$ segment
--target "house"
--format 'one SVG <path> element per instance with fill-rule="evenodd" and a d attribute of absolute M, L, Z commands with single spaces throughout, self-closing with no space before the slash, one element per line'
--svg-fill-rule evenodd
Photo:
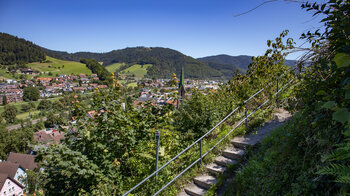
<path fill-rule="evenodd" d="M 53 79 L 51 78 L 43 77 L 39 77 L 35 79 L 36 83 L 40 83 L 39 82 L 43 84 L 44 83 L 48 83 Z"/>
<path fill-rule="evenodd" d="M 35 156 L 33 155 L 18 153 L 10 152 L 9 156 L 8 157 L 7 162 L 10 162 L 15 163 L 20 165 L 26 170 L 33 170 L 38 167 L 37 163 L 35 163 Z"/>
<path fill-rule="evenodd" d="M 47 131 L 43 130 L 34 133 L 34 140 L 39 142 L 42 143 L 50 145 L 51 144 L 60 144 L 61 142 L 65 137 L 65 136 L 64 132 L 58 131 Z"/>
<path fill-rule="evenodd" d="M 23 68 L 22 70 L 21 68 L 21 72 L 25 74 L 32 74 L 35 72 L 31 69 L 27 68 Z"/>
<path fill-rule="evenodd" d="M 24 192 L 23 190 L 24 186 L 12 178 L 8 175 L 3 173 L 0 173 L 0 194 L 1 196 L 14 195 L 22 196 Z"/>
<path fill-rule="evenodd" d="M 4 161 L 6 162 L 0 162 L 0 174 L 5 174 L 9 176 L 11 178 L 18 182 L 22 185 L 24 186 L 23 178 L 27 178 L 26 177 L 25 169 L 19 165 L 20 164 Z"/>
<path fill-rule="evenodd" d="M 82 78 L 87 78 L 87 75 L 85 74 L 79 74 L 79 77 Z"/>

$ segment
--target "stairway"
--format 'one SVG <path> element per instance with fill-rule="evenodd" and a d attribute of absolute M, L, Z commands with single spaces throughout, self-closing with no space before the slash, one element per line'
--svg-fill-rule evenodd
<path fill-rule="evenodd" d="M 213 185 L 217 183 L 217 176 L 225 172 L 228 165 L 237 164 L 245 153 L 245 149 L 258 143 L 271 133 L 271 131 L 281 125 L 292 116 L 285 110 L 280 109 L 274 114 L 274 120 L 267 123 L 258 130 L 256 134 L 252 133 L 244 136 L 238 136 L 231 140 L 232 145 L 223 150 L 220 156 L 216 157 L 213 163 L 207 165 L 206 168 L 207 172 L 201 175 L 194 178 L 192 183 L 186 186 L 177 196 L 201 196 L 205 195 L 208 189 Z"/>

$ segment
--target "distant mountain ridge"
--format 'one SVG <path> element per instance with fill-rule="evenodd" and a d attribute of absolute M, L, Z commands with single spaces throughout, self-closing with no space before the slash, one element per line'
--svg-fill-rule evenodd
<path fill-rule="evenodd" d="M 127 48 L 119 50 L 115 50 L 105 53 L 98 53 L 84 52 L 72 53 L 62 52 L 45 49 L 42 50 L 49 56 L 65 60 L 79 61 L 82 58 L 87 58 L 94 59 L 100 62 L 105 66 L 115 63 L 126 63 L 126 68 L 136 64 L 152 64 L 153 66 L 149 67 L 147 73 L 148 77 L 161 78 L 170 78 L 172 73 L 180 74 L 181 67 L 183 64 L 185 71 L 185 77 L 190 78 L 204 79 L 207 78 L 216 78 L 220 79 L 224 78 L 224 74 L 221 72 L 210 66 L 206 63 L 199 61 L 189 56 L 187 56 L 177 51 L 168 48 L 154 47 L 136 47 L 132 48 Z"/>
<path fill-rule="evenodd" d="M 208 65 L 214 64 L 211 67 L 215 69 L 213 66 L 217 66 L 217 68 L 216 69 L 224 73 L 234 73 L 231 71 L 235 71 L 235 69 L 237 69 L 241 72 L 245 72 L 248 68 L 248 64 L 252 63 L 251 56 L 246 55 L 232 56 L 224 54 L 220 54 L 222 55 L 206 56 L 208 57 L 197 58 L 197 60 L 207 63 L 210 64 Z M 286 60 L 285 63 L 286 65 L 293 66 L 296 64 L 296 60 Z"/>
<path fill-rule="evenodd" d="M 147 67 L 147 73 L 146 77 L 153 78 L 170 78 L 173 73 L 180 74 L 181 67 L 184 66 L 186 78 L 201 79 L 230 79 L 236 71 L 243 73 L 248 69 L 248 65 L 252 62 L 250 56 L 243 55 L 239 56 L 219 55 L 204 57 L 196 59 L 183 54 L 178 51 L 172 49 L 159 47 L 135 47 L 116 50 L 104 53 L 82 52 L 71 53 L 52 50 L 41 47 L 23 39 L 7 34 L 2 34 L 2 38 L 0 41 L 4 43 L 2 48 L 11 48 L 10 52 L 0 54 L 0 60 L 4 61 L 3 64 L 19 63 L 14 59 L 24 59 L 19 62 L 26 63 L 36 61 L 45 61 L 45 55 L 55 58 L 63 60 L 75 61 L 79 62 L 82 58 L 93 59 L 99 62 L 103 62 L 103 66 L 107 66 L 116 63 L 123 63 L 123 70 L 136 64 L 144 65 L 147 64 L 151 64 L 152 66 Z M 290 65 L 295 64 L 295 61 L 286 60 L 286 63 Z M 26 51 L 30 51 L 29 55 Z"/>

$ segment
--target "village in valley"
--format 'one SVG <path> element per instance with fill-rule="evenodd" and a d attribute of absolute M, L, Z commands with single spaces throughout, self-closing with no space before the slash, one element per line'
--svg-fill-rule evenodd
<path fill-rule="evenodd" d="M 101 82 L 98 75 L 94 73 L 90 75 L 84 74 L 59 75 L 56 77 L 41 77 L 34 70 L 25 68 L 17 71 L 31 79 L 4 79 L 0 85 L 0 103 L 4 106 L 16 104 L 22 105 L 29 104 L 23 99 L 24 89 L 30 87 L 34 87 L 38 89 L 40 93 L 40 97 L 36 102 L 44 100 L 58 100 L 68 96 L 79 97 L 85 96 L 88 101 L 89 96 L 96 91 L 107 89 L 107 85 Z M 1 180 L 6 181 L 6 185 L 3 189 L 12 194 L 20 195 L 25 192 L 25 183 L 19 179 L 25 177 L 27 170 L 39 169 L 37 164 L 34 160 L 38 149 L 46 146 L 47 147 L 53 144 L 60 144 L 65 137 L 65 132 L 74 131 L 73 127 L 75 122 L 74 116 L 68 114 L 70 109 L 74 104 L 73 102 L 70 107 L 66 105 L 64 109 L 66 118 L 59 124 L 53 124 L 46 126 L 46 121 L 50 120 L 47 111 L 41 111 L 39 115 L 29 115 L 18 124 L 13 123 L 8 123 L 4 119 L 2 123 L 7 123 L 7 129 L 13 131 L 18 128 L 22 128 L 29 125 L 40 123 L 45 126 L 33 133 L 34 145 L 28 154 L 18 153 L 11 152 L 7 160 L 0 160 L 0 178 L 6 178 Z M 169 79 L 155 79 L 155 80 L 144 78 L 122 77 L 118 73 L 112 74 L 113 79 L 120 85 L 126 78 L 128 83 L 136 83 L 136 87 L 129 87 L 130 92 L 127 92 L 135 108 L 142 107 L 144 104 L 149 103 L 155 106 L 162 106 L 168 104 L 172 105 L 176 109 L 180 101 L 191 96 L 193 90 L 206 94 L 216 91 L 223 82 L 216 80 L 201 80 L 185 79 L 183 68 L 180 74 L 179 80 L 174 72 Z M 88 111 L 86 115 L 93 119 L 97 111 Z M 36 108 L 32 108 L 32 114 L 41 109 Z M 61 115 L 57 110 L 57 115 Z"/>

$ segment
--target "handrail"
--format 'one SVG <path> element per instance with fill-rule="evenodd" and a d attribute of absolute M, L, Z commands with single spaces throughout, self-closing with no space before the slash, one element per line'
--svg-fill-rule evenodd
<path fill-rule="evenodd" d="M 210 130 L 186 148 L 179 153 L 174 157 L 159 168 L 136 185 L 122 195 L 123 196 L 125 196 L 130 193 L 141 185 L 146 181 L 155 175 L 165 167 L 171 163 L 173 161 L 184 153 L 193 146 L 199 142 L 206 136 L 216 129 L 219 126 L 228 118 L 238 110 L 241 106 L 237 106 L 236 108 L 225 117 Z M 242 103 L 246 104 L 250 99 L 251 99 L 262 92 L 265 89 L 273 83 L 274 82 L 270 82 L 268 85 L 262 88 Z M 159 190 L 155 195 L 162 191 L 165 188 L 169 185 L 180 176 L 190 168 L 187 168 L 183 171 L 166 185 L 166 186 Z M 191 166 L 191 167 L 200 160 L 212 150 L 212 149 L 206 153 L 189 166 Z M 280 79 L 281 77 L 285 75 L 285 73 L 283 73 L 276 79 Z M 243 120 L 245 120 L 253 114 L 251 113 Z M 273 95 L 274 96 L 281 91 L 279 90 Z M 287 71 L 291 71 L 293 70 L 297 68 L 295 68 Z M 233 130 L 232 130 L 228 133 L 230 134 Z M 238 124 L 240 125 L 243 121 Z M 226 136 L 223 138 L 226 138 L 227 134 Z M 290 82 L 286 83 L 289 84 L 289 83 Z M 234 127 L 239 127 L 237 126 L 236 126 Z M 220 142 L 222 141 L 221 139 Z M 217 143 L 215 146 L 216 147 Z"/>
<path fill-rule="evenodd" d="M 154 196 L 158 195 L 161 192 L 185 172 L 202 159 L 210 152 L 219 144 L 229 135 L 237 128 L 246 120 L 263 106 L 271 100 L 269 99 L 268 98 L 265 102 L 260 105 L 246 117 L 244 118 L 232 129 L 221 139 L 211 148 L 205 153 L 204 152 L 203 156 L 194 161 L 193 163 L 186 168 L 179 174 L 176 176 L 164 186 L 153 195 Z M 280 92 L 289 84 L 295 80 L 293 79 L 292 79 L 279 90 L 275 93 L 274 92 L 273 97 L 277 95 Z"/>

